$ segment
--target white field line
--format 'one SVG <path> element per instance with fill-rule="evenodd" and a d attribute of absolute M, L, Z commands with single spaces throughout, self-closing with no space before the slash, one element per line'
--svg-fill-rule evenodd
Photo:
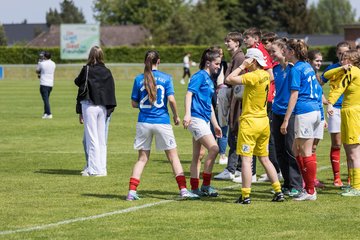
<path fill-rule="evenodd" d="M 158 202 L 147 204 L 142 205 L 116 211 L 110 212 L 105 213 L 97 215 L 72 219 L 61 221 L 59 222 L 42 225 L 14 230 L 0 231 L 0 235 L 6 235 L 24 232 L 30 232 L 38 230 L 42 230 L 50 228 L 68 224 L 90 220 L 107 217 L 109 216 L 122 214 L 135 211 L 146 208 L 151 207 L 162 204 L 171 203 L 169 202 L 173 202 L 176 200 L 164 200 Z M 219 188 L 219 190 L 232 189 L 240 186 L 237 184 L 233 185 L 222 188 Z M 318 172 L 329 168 L 332 166 L 323 166 L 318 168 Z M 340 165 L 344 165 L 344 162 L 343 164 Z"/>
<path fill-rule="evenodd" d="M 26 228 L 15 230 L 2 231 L 1 230 L 0 235 L 5 235 L 23 232 L 29 232 L 37 230 L 43 230 L 45 229 L 73 223 L 96 219 L 121 214 L 136 211 L 145 208 L 151 207 L 157 205 L 169 203 L 175 201 L 173 200 L 164 200 L 158 202 L 132 207 L 126 209 L 110 212 L 92 216 L 72 219 L 61 221 L 59 222 L 42 225 Z"/>

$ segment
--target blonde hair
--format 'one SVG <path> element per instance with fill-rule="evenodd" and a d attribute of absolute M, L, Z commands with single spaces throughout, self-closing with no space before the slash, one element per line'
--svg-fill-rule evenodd
<path fill-rule="evenodd" d="M 308 53 L 308 47 L 304 41 L 305 40 L 297 39 L 289 39 L 287 42 L 287 46 L 292 49 L 294 50 L 296 58 L 303 61 L 307 61 Z"/>
<path fill-rule="evenodd" d="M 349 50 L 343 53 L 341 57 L 341 60 L 346 59 L 348 59 L 351 63 L 353 65 L 359 68 L 360 68 L 360 54 L 357 50 L 353 49 L 354 50 Z"/>
<path fill-rule="evenodd" d="M 144 85 L 149 97 L 149 101 L 150 101 L 152 105 L 155 101 L 156 103 L 157 95 L 156 81 L 155 79 L 152 70 L 153 65 L 157 64 L 157 63 L 160 58 L 159 53 L 154 50 L 150 50 L 146 52 L 145 56 L 144 65 L 145 63 L 144 72 Z"/>
<path fill-rule="evenodd" d="M 93 65 L 99 63 L 104 63 L 104 54 L 102 50 L 99 46 L 95 46 L 91 48 L 88 58 L 87 63 L 89 65 Z"/>

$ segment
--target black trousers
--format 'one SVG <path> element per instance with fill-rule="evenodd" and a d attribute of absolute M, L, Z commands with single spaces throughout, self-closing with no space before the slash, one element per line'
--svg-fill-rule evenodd
<path fill-rule="evenodd" d="M 290 117 L 287 130 L 287 134 L 283 135 L 280 131 L 280 128 L 283 122 L 285 115 L 279 115 L 272 113 L 272 133 L 273 133 L 277 159 L 284 179 L 283 187 L 290 189 L 294 188 L 299 190 L 302 189 L 302 178 L 292 149 L 294 141 L 294 126 L 295 116 L 293 115 Z"/>

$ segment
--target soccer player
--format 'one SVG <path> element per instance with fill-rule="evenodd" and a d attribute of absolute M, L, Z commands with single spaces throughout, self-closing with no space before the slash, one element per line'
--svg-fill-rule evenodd
<path fill-rule="evenodd" d="M 341 62 L 342 66 L 328 71 L 324 74 L 325 78 L 330 80 L 330 87 L 331 85 L 328 101 L 329 102 L 328 109 L 329 115 L 335 114 L 335 108 L 334 106 L 338 100 L 343 95 L 344 96 L 342 104 L 341 115 L 341 136 L 348 161 L 351 189 L 347 189 L 342 195 L 347 197 L 360 196 L 360 119 L 360 103 L 359 99 L 360 91 L 360 53 L 356 50 L 350 50 L 342 53 Z"/>
<path fill-rule="evenodd" d="M 265 47 L 262 42 L 262 34 L 259 28 L 252 27 L 244 31 L 243 35 L 244 37 L 244 42 L 247 48 L 256 48 L 260 50 L 263 54 L 266 65 L 264 68 L 270 75 L 270 87 L 268 93 L 267 106 L 268 106 L 267 110 L 268 116 L 271 122 L 271 107 L 274 97 L 275 84 L 274 80 L 273 69 L 273 61 L 270 55 Z M 274 143 L 274 139 L 273 135 L 270 130 L 269 153 L 269 157 L 271 161 L 276 169 L 279 178 L 282 178 L 279 166 L 276 155 L 276 151 Z M 264 175 L 259 179 L 262 181 L 269 181 L 269 176 Z M 268 40 L 272 40 L 269 37 Z M 271 123 L 270 127 L 271 129 Z"/>
<path fill-rule="evenodd" d="M 275 169 L 269 158 L 268 146 L 270 135 L 269 119 L 267 115 L 267 98 L 269 89 L 270 79 L 269 73 L 262 69 L 267 66 L 262 53 L 259 49 L 253 48 L 249 48 L 245 56 L 245 61 L 226 78 L 227 83 L 234 85 L 239 84 L 245 85 L 242 106 L 242 112 L 239 121 L 239 128 L 241 129 L 238 134 L 237 153 L 242 157 L 242 184 L 241 195 L 236 202 L 242 204 L 250 204 L 251 183 L 252 173 L 251 167 L 253 155 L 258 156 L 268 175 L 272 184 L 275 194 L 272 200 L 278 202 L 284 201 L 284 196 L 281 190 L 281 186 Z M 246 69 L 249 73 L 238 75 Z"/>
<path fill-rule="evenodd" d="M 216 137 L 221 138 L 222 134 L 221 129 L 216 119 L 214 110 L 212 106 L 212 96 L 214 93 L 214 85 L 210 75 L 217 73 L 220 68 L 221 60 L 220 54 L 217 48 L 208 48 L 203 52 L 199 68 L 201 70 L 194 74 L 190 80 L 185 98 L 185 115 L 183 121 L 184 128 L 189 130 L 192 134 L 193 149 L 192 160 L 190 171 L 191 178 L 190 181 L 192 192 L 200 196 L 218 197 L 218 193 L 211 185 L 212 169 L 219 150 L 217 143 L 211 131 L 209 123 L 210 121 L 213 126 Z M 201 161 L 199 157 L 202 145 L 209 151 L 204 163 L 203 178 L 203 182 L 201 187 L 199 190 L 199 181 Z"/>
<path fill-rule="evenodd" d="M 140 199 L 137 193 L 137 188 L 140 182 L 140 178 L 145 166 L 149 160 L 152 140 L 155 135 L 156 147 L 159 150 L 164 150 L 167 157 L 172 166 L 173 171 L 180 191 L 180 199 L 196 199 L 200 198 L 186 189 L 186 181 L 182 167 L 177 152 L 176 143 L 172 128 L 168 111 L 167 104 L 169 102 L 173 114 L 173 118 L 175 125 L 179 125 L 180 121 L 177 110 L 174 94 L 174 90 L 171 76 L 163 72 L 157 70 L 160 63 L 160 57 L 158 52 L 154 50 L 149 50 L 145 56 L 145 62 L 144 73 L 139 75 L 135 79 L 131 97 L 132 101 L 131 104 L 133 108 L 139 108 L 138 122 L 136 126 L 136 135 L 134 145 L 134 149 L 138 149 L 138 159 L 133 169 L 129 184 L 129 191 L 126 200 L 131 201 Z"/>
<path fill-rule="evenodd" d="M 314 135 L 320 126 L 321 116 L 318 101 L 313 91 L 318 83 L 314 70 L 307 61 L 307 46 L 303 40 L 291 39 L 287 42 L 285 53 L 286 60 L 294 64 L 287 76 L 290 82 L 290 88 L 291 92 L 287 110 L 282 124 L 280 128 L 282 134 L 287 134 L 287 130 L 289 123 L 289 119 L 294 111 L 295 117 L 294 127 L 295 135 L 294 153 L 305 183 L 305 191 L 293 200 L 303 201 L 306 200 L 317 200 L 317 194 L 315 189 L 316 169 L 317 165 L 316 158 L 312 153 L 312 147 L 314 139 Z"/>
<path fill-rule="evenodd" d="M 232 87 L 229 85 L 224 84 L 223 88 L 219 90 L 220 101 L 218 107 L 219 116 L 224 116 L 219 119 L 219 123 L 221 127 L 227 125 L 229 126 L 228 137 L 228 144 L 229 148 L 228 155 L 228 160 L 226 168 L 220 173 L 214 176 L 215 179 L 222 180 L 231 180 L 239 178 L 239 176 L 241 181 L 240 168 L 241 162 L 240 158 L 236 153 L 236 145 L 238 129 L 238 118 L 241 113 L 241 99 L 243 90 L 243 86 L 239 85 Z M 242 34 L 238 32 L 229 32 L 225 38 L 225 44 L 229 53 L 231 54 L 231 60 L 226 71 L 224 76 L 225 78 L 233 71 L 241 65 L 245 58 L 244 54 L 241 47 L 243 41 Z"/>
<path fill-rule="evenodd" d="M 328 130 L 330 134 L 331 140 L 330 159 L 333 171 L 334 180 L 333 182 L 334 186 L 341 187 L 343 186 L 340 176 L 340 161 L 341 139 L 341 135 L 340 131 L 341 121 L 340 111 L 342 106 L 343 96 L 341 96 L 334 105 L 333 114 L 328 116 Z M 328 70 L 342 66 L 341 65 L 340 60 L 342 54 L 350 49 L 350 44 L 347 42 L 339 42 L 336 47 L 336 55 L 339 61 L 339 62 L 333 64 L 327 67 L 321 77 L 322 84 L 328 83 L 328 79 L 325 76 L 325 74 Z M 348 182 L 350 185 L 349 181 Z"/>
<path fill-rule="evenodd" d="M 277 159 L 281 170 L 284 181 L 282 187 L 283 194 L 293 197 L 299 195 L 302 190 L 302 179 L 299 168 L 296 161 L 293 150 L 294 136 L 295 135 L 294 128 L 295 117 L 292 113 L 290 117 L 286 135 L 283 135 L 280 130 L 282 124 L 286 113 L 290 96 L 290 83 L 287 77 L 293 65 L 285 60 L 286 43 L 287 39 L 277 39 L 272 44 L 271 50 L 270 52 L 273 59 L 278 62 L 273 68 L 275 86 L 276 92 L 272 106 L 272 133 L 273 133 Z"/>

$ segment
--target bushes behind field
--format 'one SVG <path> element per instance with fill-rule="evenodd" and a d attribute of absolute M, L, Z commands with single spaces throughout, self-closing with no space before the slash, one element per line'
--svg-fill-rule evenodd
<path fill-rule="evenodd" d="M 84 63 L 85 60 L 60 60 L 60 48 L 52 48 L 16 47 L 0 47 L 0 64 L 32 64 L 37 63 L 40 51 L 45 50 L 51 52 L 53 61 L 57 63 Z M 145 52 L 152 47 L 127 47 L 103 47 L 105 54 L 106 63 L 140 63 L 144 61 Z M 186 52 L 190 52 L 192 54 L 191 59 L 197 63 L 200 61 L 202 52 L 209 46 L 160 46 L 155 48 L 153 48 L 159 51 L 161 58 L 161 62 L 166 63 L 182 63 L 183 57 Z M 323 55 L 324 61 L 335 62 L 336 60 L 335 47 L 329 46 L 323 46 L 319 47 L 311 47 L 311 49 L 319 49 Z M 224 46 L 225 60 L 230 61 L 230 57 Z"/>

